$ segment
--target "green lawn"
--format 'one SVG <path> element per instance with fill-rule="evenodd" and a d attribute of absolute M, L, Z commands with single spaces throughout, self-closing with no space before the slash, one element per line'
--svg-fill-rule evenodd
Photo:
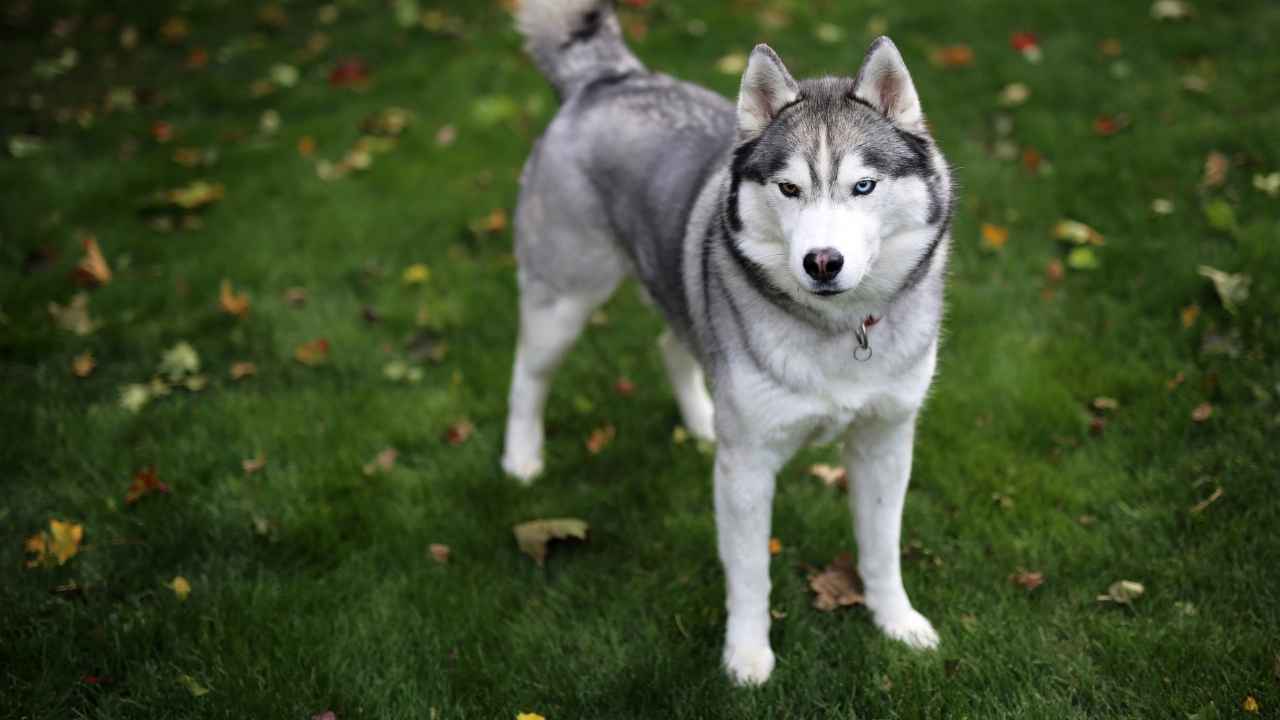
<path fill-rule="evenodd" d="M 654 0 L 624 11 L 633 49 L 650 66 L 732 94 L 738 83 L 722 58 L 768 40 L 798 76 L 854 73 L 876 24 L 884 24 L 903 52 L 961 187 L 941 369 L 920 428 L 905 521 L 907 588 L 944 638 L 937 654 L 915 654 L 878 636 L 863 609 L 813 610 L 805 573 L 853 546 L 844 495 L 807 474 L 809 464 L 836 460 L 835 448 L 809 450 L 782 474 L 774 519 L 782 550 L 773 563 L 777 672 L 761 690 L 734 689 L 717 667 L 725 613 L 711 511 L 709 455 L 672 437 L 678 418 L 654 340 L 661 323 L 626 287 L 566 362 L 548 410 L 548 473 L 528 490 L 504 478 L 498 464 L 517 301 L 509 226 L 491 211 L 513 209 L 519 166 L 556 104 L 497 2 L 422 3 L 428 25 L 399 26 L 395 2 L 338 1 L 337 19 L 302 0 L 276 6 L 215 0 L 172 3 L 2 0 L 0 35 L 4 111 L 0 118 L 0 457 L 6 481 L 0 529 L 0 716 L 20 718 L 303 718 L 332 709 L 338 718 L 585 718 L 836 717 L 1220 718 L 1280 715 L 1280 531 L 1280 199 L 1254 188 L 1254 177 L 1280 171 L 1280 5 L 1262 0 L 1194 0 L 1194 19 L 1157 22 L 1146 0 L 1118 3 Z M 413 112 L 412 123 L 362 171 L 322 180 L 316 163 L 341 161 L 361 137 L 361 119 L 395 105 Z M 83 336 L 59 326 L 48 309 L 72 300 L 83 233 L 95 235 L 114 277 L 86 294 L 95 329 Z M 207 385 L 123 408 L 122 388 L 154 378 L 167 351 L 185 341 L 196 351 Z M 510 527 L 526 519 L 578 516 L 592 525 L 588 543 L 555 546 L 544 569 L 518 551 Z M 78 555 L 29 569 L 24 544 L 56 519 L 83 526 Z M 1106 237 L 1092 270 L 1048 268 L 1072 250 L 1052 236 L 1060 219 L 1083 221 Z M 148 208 L 148 197 L 202 179 L 222 184 L 226 195 L 191 215 Z M 1251 276 L 1250 296 L 1229 313 L 1198 265 Z M 1142 582 L 1147 592 L 1126 608 L 1095 599 L 1118 579 Z M 149 465 L 170 490 L 125 502 L 132 477 Z M 367 84 L 334 88 L 330 72 L 347 57 L 367 64 Z M 218 309 L 223 278 L 253 303 L 243 319 Z M 928 59 L 940 46 L 971 46 L 972 65 L 947 68 Z M 1010 46 L 1014 31 L 1037 32 L 1043 60 L 1034 64 Z M 313 367 L 295 360 L 296 347 L 327 339 L 329 357 Z M 1020 81 L 1031 90 L 1024 105 L 1002 109 L 1000 89 Z M 363 466 L 389 446 L 399 452 L 392 470 L 366 475 Z M 617 437 L 596 455 L 584 446 L 592 431 L 612 424 Z M 982 247 L 984 222 L 1009 230 L 1002 250 Z M 1204 184 L 1206 156 L 1224 154 L 1226 179 Z M 1021 568 L 1045 575 L 1032 592 L 1009 580 Z M 86 378 L 73 375 L 73 358 L 89 351 L 97 366 Z M 427 282 L 406 284 L 403 272 L 417 262 L 431 269 Z M 397 361 L 419 370 L 420 382 L 386 376 Z M 463 418 L 475 431 L 458 445 L 444 437 Z M 1094 130 L 1104 114 L 1125 127 L 1107 137 Z M 179 575 L 192 587 L 184 603 L 166 585 Z M 256 375 L 232 380 L 235 362 L 254 362 Z M 447 565 L 431 559 L 432 542 L 452 548 Z M 1044 159 L 1035 173 L 1019 157 L 1030 147 Z M 261 452 L 266 466 L 248 475 L 241 462 Z"/>

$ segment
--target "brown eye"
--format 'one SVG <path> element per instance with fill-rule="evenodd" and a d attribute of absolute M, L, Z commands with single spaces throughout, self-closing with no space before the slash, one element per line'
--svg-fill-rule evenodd
<path fill-rule="evenodd" d="M 798 197 L 801 191 L 799 187 L 789 182 L 778 183 L 779 190 L 785 197 L 792 198 Z"/>

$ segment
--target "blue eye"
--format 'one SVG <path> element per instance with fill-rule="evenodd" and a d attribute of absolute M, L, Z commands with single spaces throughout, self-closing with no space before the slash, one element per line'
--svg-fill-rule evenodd
<path fill-rule="evenodd" d="M 875 189 L 877 182 L 870 179 L 864 179 L 859 181 L 854 185 L 853 189 L 854 195 L 868 195 Z"/>

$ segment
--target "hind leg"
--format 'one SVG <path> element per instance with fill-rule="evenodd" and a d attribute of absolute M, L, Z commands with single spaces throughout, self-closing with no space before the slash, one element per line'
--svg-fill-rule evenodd
<path fill-rule="evenodd" d="M 581 332 L 592 312 L 607 300 L 616 286 L 616 281 L 592 291 L 572 294 L 558 292 L 545 283 L 522 275 L 521 279 L 519 339 L 512 374 L 502 467 L 508 474 L 524 483 L 530 483 L 543 469 L 542 453 L 544 436 L 543 415 L 552 376 L 567 352 Z"/>
<path fill-rule="evenodd" d="M 668 374 L 686 427 L 697 439 L 714 441 L 713 403 L 706 387 L 703 372 L 697 360 L 684 345 L 671 331 L 667 329 L 659 340 Z"/>

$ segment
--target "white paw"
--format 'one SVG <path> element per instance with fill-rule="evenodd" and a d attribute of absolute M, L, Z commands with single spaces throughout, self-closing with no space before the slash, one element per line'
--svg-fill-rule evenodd
<path fill-rule="evenodd" d="M 935 649 L 940 641 L 939 636 L 928 619 L 912 608 L 889 613 L 873 613 L 873 621 L 888 637 L 903 642 L 914 649 L 925 650 Z"/>
<path fill-rule="evenodd" d="M 526 485 L 530 484 L 544 469 L 543 461 L 538 456 L 528 457 L 522 457 L 514 453 L 509 452 L 503 455 L 502 466 L 507 475 Z"/>
<path fill-rule="evenodd" d="M 773 651 L 767 646 L 762 647 L 740 648 L 727 647 L 724 654 L 724 665 L 732 681 L 736 684 L 742 686 L 755 686 L 760 685 L 767 681 L 775 666 L 775 657 Z"/>
<path fill-rule="evenodd" d="M 686 426 L 690 433 L 695 439 L 710 442 L 715 442 L 715 434 L 713 418 L 713 413 L 708 402 L 707 409 L 686 414 L 684 419 Z"/>

